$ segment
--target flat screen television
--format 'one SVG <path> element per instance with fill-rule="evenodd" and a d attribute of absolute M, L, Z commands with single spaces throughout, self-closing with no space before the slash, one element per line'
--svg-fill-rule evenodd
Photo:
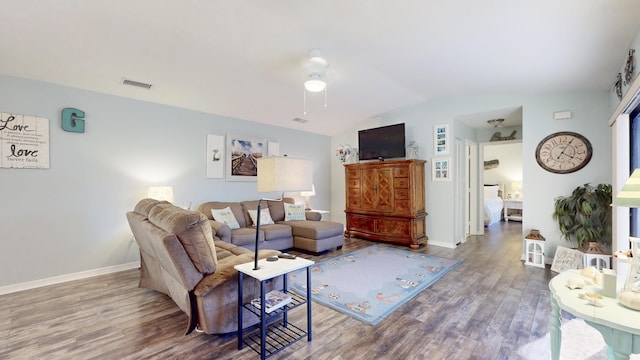
<path fill-rule="evenodd" d="M 405 138 L 405 123 L 397 124 L 363 130 L 358 131 L 358 141 L 359 145 L 358 150 L 360 160 L 365 160 L 378 159 L 382 160 L 394 158 L 406 157 Z"/>

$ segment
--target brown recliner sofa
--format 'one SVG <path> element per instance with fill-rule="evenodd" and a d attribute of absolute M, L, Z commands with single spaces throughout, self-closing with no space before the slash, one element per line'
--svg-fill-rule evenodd
<path fill-rule="evenodd" d="M 140 276 L 139 287 L 152 289 L 168 295 L 189 318 L 186 333 L 193 331 L 196 327 L 208 334 L 221 334 L 237 331 L 237 272 L 233 265 L 254 261 L 254 253 L 244 248 L 222 241 L 215 237 L 207 218 L 200 212 L 184 210 L 167 202 L 150 199 L 143 199 L 135 207 L 133 211 L 126 213 L 131 230 L 140 249 Z M 243 292 L 243 303 L 260 296 L 260 285 L 254 278 L 248 278 L 244 281 Z M 258 323 L 258 318 L 248 312 L 243 318 L 243 328 Z M 259 258 L 277 255 L 280 251 L 270 250 L 263 250 L 259 252 Z M 281 287 L 281 281 L 275 281 L 269 284 L 267 291 Z"/>

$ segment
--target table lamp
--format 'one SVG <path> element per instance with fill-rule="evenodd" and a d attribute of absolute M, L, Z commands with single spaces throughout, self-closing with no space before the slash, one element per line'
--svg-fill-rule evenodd
<path fill-rule="evenodd" d="M 629 262 L 630 264 L 623 291 L 619 295 L 619 302 L 626 306 L 636 310 L 640 310 L 640 254 L 640 239 L 632 237 L 630 238 L 632 257 Z M 613 200 L 612 205 L 633 208 L 640 208 L 640 169 L 635 169 L 618 194 Z M 622 261 L 627 261 L 622 259 L 618 259 Z"/>
<path fill-rule="evenodd" d="M 147 197 L 158 200 L 164 200 L 168 201 L 172 203 L 174 202 L 174 198 L 172 186 L 153 186 L 149 188 Z"/>
<path fill-rule="evenodd" d="M 310 197 L 314 196 L 316 195 L 315 188 L 315 187 L 312 183 L 312 187 L 311 191 L 301 191 L 300 194 L 302 196 L 305 198 L 305 210 L 309 211 L 310 209 L 311 211 L 310 201 Z"/>
<path fill-rule="evenodd" d="M 511 192 L 512 190 L 515 197 L 515 199 L 520 199 L 521 195 L 520 191 L 522 187 L 522 182 L 512 182 L 511 185 Z"/>
<path fill-rule="evenodd" d="M 254 270 L 258 270 L 258 249 L 261 212 L 261 204 L 262 200 L 282 201 L 285 192 L 289 192 L 310 191 L 313 187 L 312 182 L 311 165 L 310 161 L 303 159 L 299 159 L 283 156 L 285 157 L 275 157 L 259 158 L 257 161 L 257 191 L 261 193 L 268 192 L 278 192 L 282 193 L 281 199 L 274 199 L 262 198 L 258 200 L 256 219 L 256 230 L 255 251 Z"/>

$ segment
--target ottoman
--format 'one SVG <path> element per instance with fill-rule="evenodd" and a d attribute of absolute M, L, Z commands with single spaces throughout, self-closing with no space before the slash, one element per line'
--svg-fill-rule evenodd
<path fill-rule="evenodd" d="M 344 227 L 341 223 L 326 221 L 287 221 L 286 224 L 292 227 L 293 243 L 294 248 L 316 253 L 322 252 L 332 248 L 341 249 L 344 244 Z"/>

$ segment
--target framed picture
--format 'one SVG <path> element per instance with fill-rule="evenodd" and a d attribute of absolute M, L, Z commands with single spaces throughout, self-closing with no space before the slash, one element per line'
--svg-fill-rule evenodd
<path fill-rule="evenodd" d="M 450 172 L 450 158 L 434 158 L 432 162 L 432 181 L 451 181 Z"/>
<path fill-rule="evenodd" d="M 50 154 L 49 150 L 49 118 L 26 115 L 4 113 L 0 113 L 0 168 L 46 169 L 50 168 L 49 158 Z"/>
<path fill-rule="evenodd" d="M 279 156 L 279 143 L 277 142 L 268 141 L 268 155 L 266 155 L 270 157 L 275 156 Z"/>
<path fill-rule="evenodd" d="M 226 161 L 226 181 L 257 181 L 257 159 L 266 156 L 267 146 L 267 141 L 264 139 L 233 135 L 227 134 Z"/>
<path fill-rule="evenodd" d="M 448 124 L 439 124 L 434 126 L 434 154 L 438 155 L 443 154 L 449 154 L 449 137 Z"/>
<path fill-rule="evenodd" d="M 220 136 L 216 135 L 208 134 L 207 137 L 206 164 L 206 178 L 224 178 L 224 157 L 225 151 L 224 136 Z"/>

